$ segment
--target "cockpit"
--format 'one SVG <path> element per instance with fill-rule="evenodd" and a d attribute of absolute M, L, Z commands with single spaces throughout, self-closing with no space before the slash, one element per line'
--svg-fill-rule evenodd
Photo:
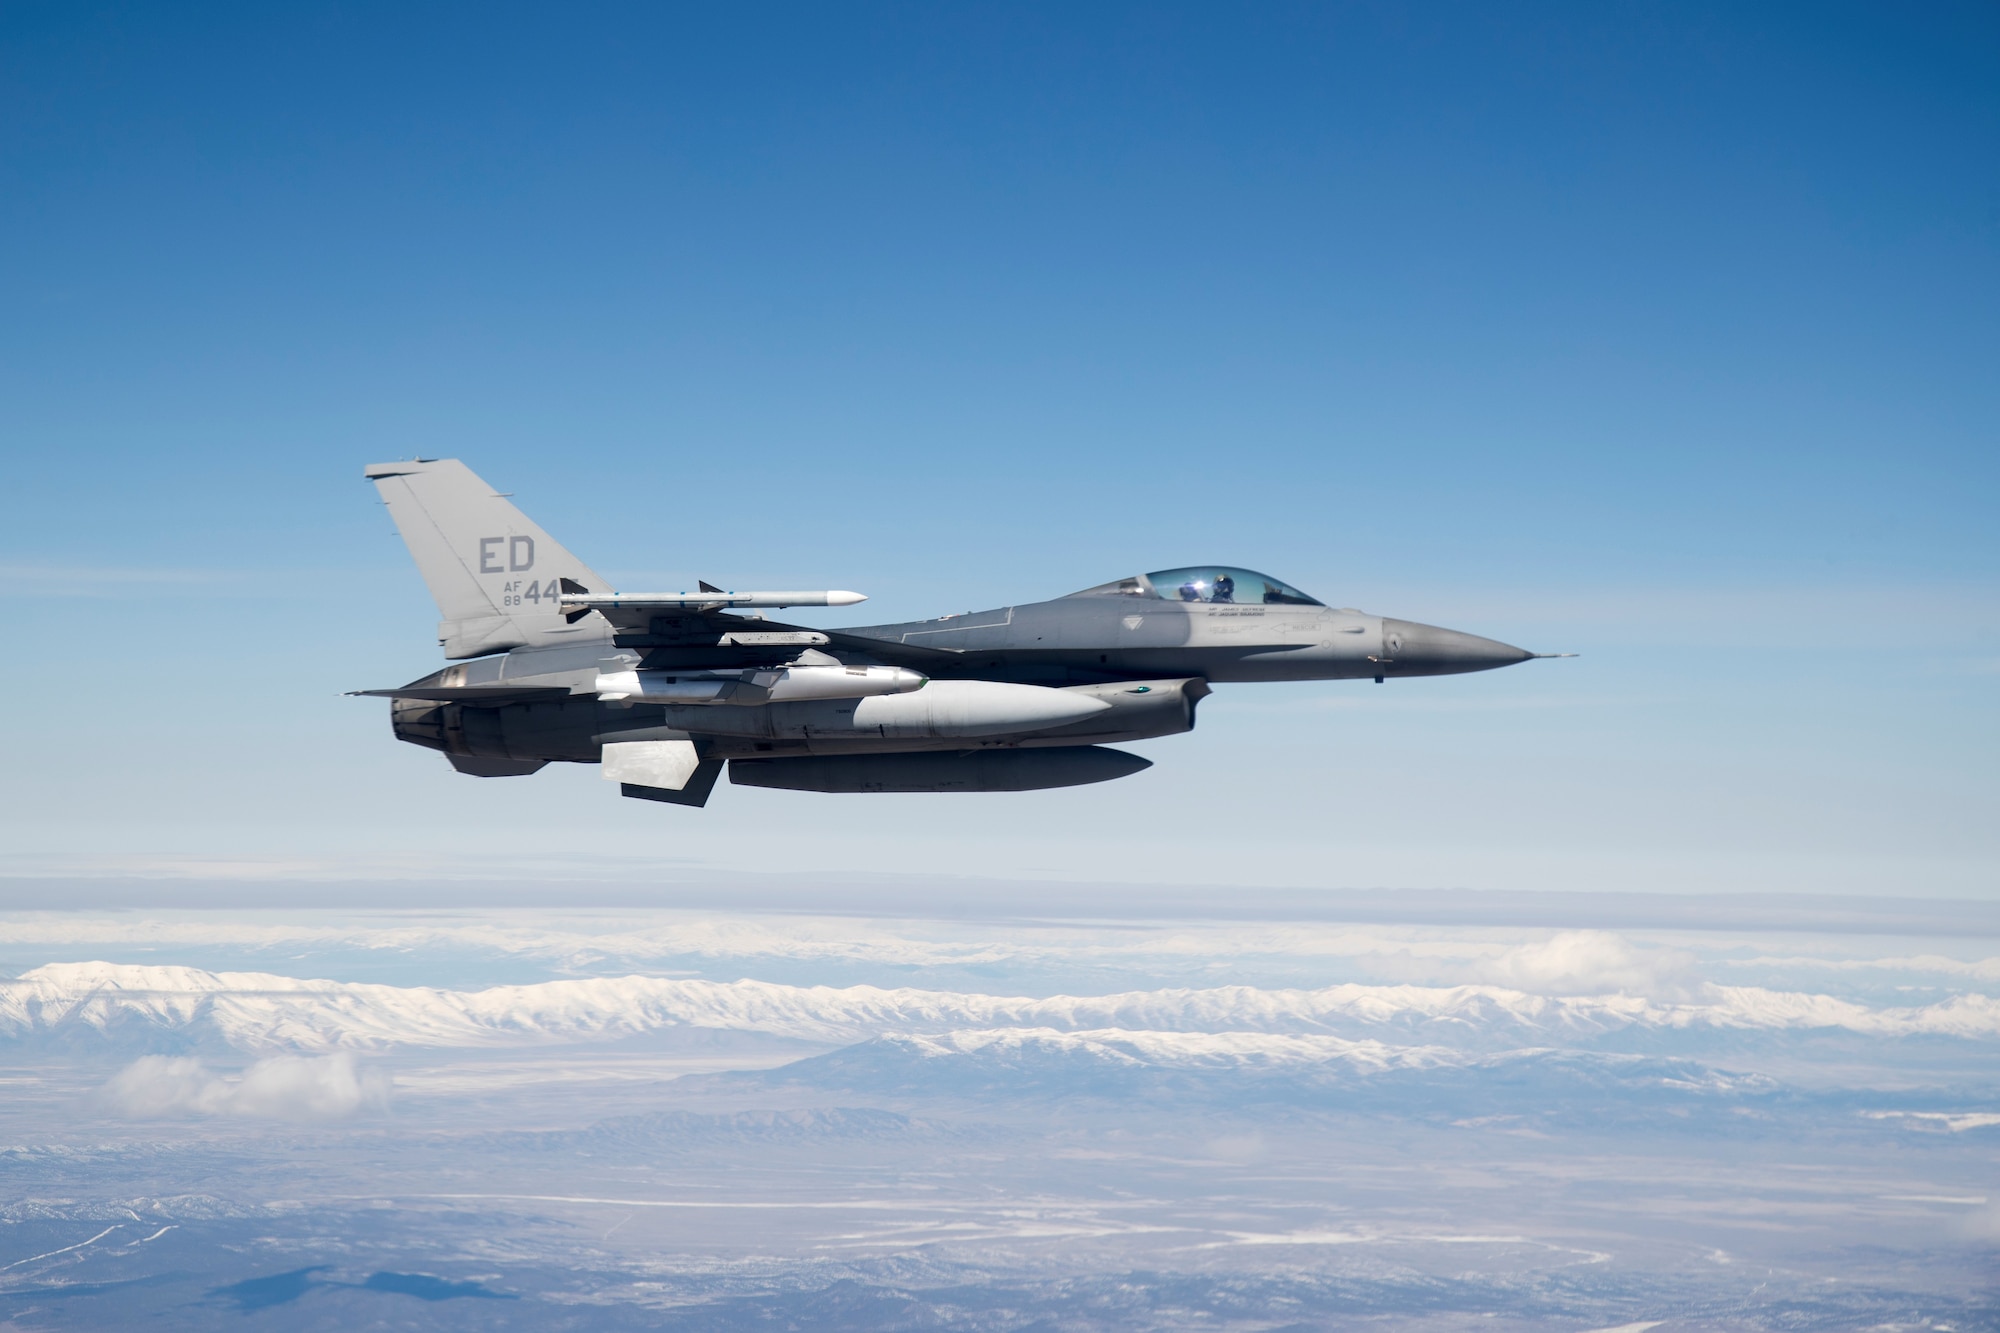
<path fill-rule="evenodd" d="M 1068 595 L 1073 597 L 1124 596 L 1196 603 L 1319 606 L 1323 603 L 1269 576 L 1253 571 L 1232 567 L 1206 566 L 1159 571 L 1102 584 Z"/>

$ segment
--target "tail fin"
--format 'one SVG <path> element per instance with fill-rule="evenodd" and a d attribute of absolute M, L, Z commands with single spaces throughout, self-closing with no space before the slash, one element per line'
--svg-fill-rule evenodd
<path fill-rule="evenodd" d="M 559 601 L 563 579 L 593 592 L 612 592 L 605 582 L 457 459 L 368 465 L 364 473 L 376 485 L 441 612 L 440 639 L 447 659 L 466 658 L 589 632 L 564 620 Z"/>

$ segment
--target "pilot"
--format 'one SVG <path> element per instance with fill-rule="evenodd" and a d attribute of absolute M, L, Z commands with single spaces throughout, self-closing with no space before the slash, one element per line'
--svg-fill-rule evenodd
<path fill-rule="evenodd" d="M 1219 603 L 1233 603 L 1233 596 L 1234 586 L 1233 577 L 1225 573 L 1216 577 L 1212 585 L 1212 594 L 1210 600 Z"/>
<path fill-rule="evenodd" d="M 1189 580 L 1181 585 L 1178 591 L 1180 599 L 1185 602 L 1198 602 L 1202 600 L 1200 582 L 1193 580 Z"/>

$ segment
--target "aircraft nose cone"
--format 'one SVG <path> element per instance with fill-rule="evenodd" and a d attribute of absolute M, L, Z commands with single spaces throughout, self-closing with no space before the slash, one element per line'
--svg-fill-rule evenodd
<path fill-rule="evenodd" d="M 1490 639 L 1448 629 L 1393 619 L 1383 620 L 1383 657 L 1387 675 L 1404 676 L 1452 674 L 1492 669 L 1528 660 L 1535 655 L 1528 651 Z"/>

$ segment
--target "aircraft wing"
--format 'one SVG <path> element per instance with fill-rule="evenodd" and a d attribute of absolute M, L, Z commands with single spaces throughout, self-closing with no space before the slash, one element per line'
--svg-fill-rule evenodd
<path fill-rule="evenodd" d="M 821 630 L 735 614 L 718 607 L 641 604 L 595 605 L 587 608 L 612 624 L 615 646 L 646 651 L 650 659 L 687 667 L 753 666 L 786 661 L 804 649 L 830 649 L 837 654 L 860 653 L 890 665 L 921 666 L 962 660 L 957 650 L 927 648 L 833 630 Z"/>
<path fill-rule="evenodd" d="M 963 661 L 963 650 L 934 648 L 837 631 L 821 631 L 837 652 L 849 652 L 865 654 L 889 665 L 902 665 L 916 669 Z"/>
<path fill-rule="evenodd" d="M 736 592 L 701 581 L 696 592 L 654 593 L 593 592 L 574 580 L 561 580 L 561 603 L 571 624 L 595 613 L 612 626 L 615 646 L 646 651 L 650 664 L 696 668 L 752 667 L 786 662 L 802 650 L 833 647 L 837 652 L 864 654 L 885 664 L 917 667 L 960 660 L 958 651 L 914 647 L 897 642 L 841 632 L 817 630 L 734 613 L 737 608 L 851 605 L 867 599 L 861 594 L 847 591 Z"/>

